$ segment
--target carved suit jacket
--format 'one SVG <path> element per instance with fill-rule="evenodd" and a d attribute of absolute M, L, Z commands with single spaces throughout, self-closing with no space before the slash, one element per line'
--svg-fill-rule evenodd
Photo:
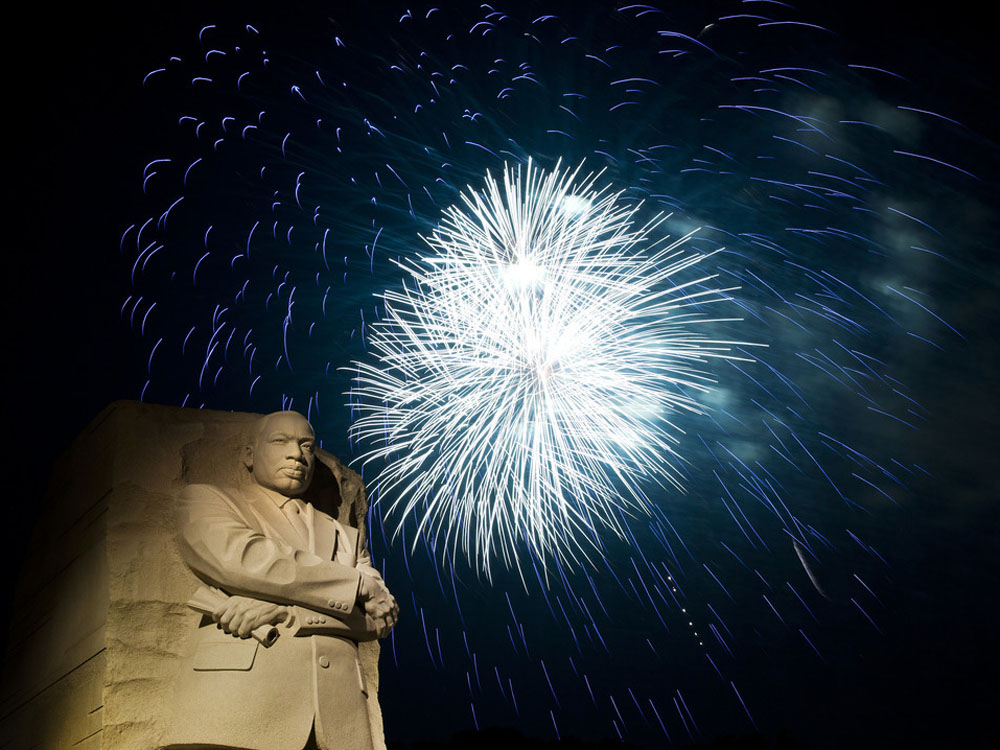
<path fill-rule="evenodd" d="M 208 616 L 201 619 L 175 690 L 173 722 L 167 738 L 169 747 L 213 747 L 246 750 L 302 750 L 313 727 L 320 750 L 371 750 L 372 742 L 367 705 L 367 688 L 358 658 L 357 641 L 375 639 L 372 623 L 355 604 L 361 571 L 379 578 L 366 551 L 358 549 L 358 530 L 343 525 L 306 502 L 302 516 L 309 538 L 295 529 L 266 490 L 255 485 L 245 488 L 219 488 L 208 485 L 189 485 L 178 499 L 179 545 L 185 561 L 199 578 L 231 595 L 242 595 L 290 606 L 291 619 L 278 627 L 280 635 L 272 647 L 225 633 Z"/>

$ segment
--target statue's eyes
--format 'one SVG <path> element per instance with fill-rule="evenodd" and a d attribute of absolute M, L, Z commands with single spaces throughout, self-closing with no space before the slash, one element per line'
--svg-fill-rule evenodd
<path fill-rule="evenodd" d="M 316 446 L 312 443 L 305 443 L 302 445 L 302 449 L 309 452 L 313 452 Z"/>

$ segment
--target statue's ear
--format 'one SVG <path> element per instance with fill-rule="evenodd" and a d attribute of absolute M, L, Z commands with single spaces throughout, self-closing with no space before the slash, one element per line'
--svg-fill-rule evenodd
<path fill-rule="evenodd" d="M 243 463 L 248 471 L 252 472 L 254 455 L 254 445 L 251 443 L 247 443 L 243 448 L 242 457 Z"/>

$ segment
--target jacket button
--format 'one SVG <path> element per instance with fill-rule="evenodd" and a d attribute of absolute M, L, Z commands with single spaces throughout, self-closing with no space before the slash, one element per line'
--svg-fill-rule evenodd
<path fill-rule="evenodd" d="M 320 624 L 325 624 L 326 622 L 326 618 L 320 618 L 319 621 Z"/>
<path fill-rule="evenodd" d="M 327 656 L 321 656 L 318 661 L 319 665 L 324 669 L 330 667 L 330 662 Z"/>
<path fill-rule="evenodd" d="M 306 620 L 306 624 L 310 625 L 314 624 L 314 618 L 310 617 L 309 616 Z"/>
<path fill-rule="evenodd" d="M 332 600 L 331 599 L 328 603 L 328 605 L 332 608 L 334 608 L 339 609 L 339 605 L 336 601 Z"/>

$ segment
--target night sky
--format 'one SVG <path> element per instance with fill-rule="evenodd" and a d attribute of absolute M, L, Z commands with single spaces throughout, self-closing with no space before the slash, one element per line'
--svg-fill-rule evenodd
<path fill-rule="evenodd" d="M 597 566 L 567 570 L 525 554 L 525 584 L 511 571 L 486 582 L 467 564 L 388 542 L 392 528 L 373 520 L 371 542 L 403 611 L 393 642 L 383 643 L 381 697 L 389 745 L 442 740 L 475 726 L 514 726 L 531 738 L 618 739 L 643 747 L 676 746 L 759 732 L 770 743 L 782 733 L 810 748 L 996 747 L 1000 739 L 998 563 L 993 553 L 1000 521 L 995 473 L 998 297 L 996 63 L 990 31 L 967 0 L 917 12 L 904 3 L 712 3 L 646 4 L 542 2 L 485 6 L 382 4 L 163 4 L 27 9 L 29 18 L 9 27 L 6 120 L 12 122 L 6 316 L 13 347 L 5 406 L 17 447 L 7 476 L 31 475 L 4 531 L 11 582 L 50 462 L 103 407 L 118 398 L 246 411 L 307 410 L 326 448 L 348 460 L 359 452 L 347 438 L 350 361 L 364 358 L 363 331 L 376 316 L 374 294 L 401 282 L 391 257 L 412 255 L 458 191 L 509 159 L 587 161 L 629 198 L 673 213 L 671 233 L 703 225 L 693 247 L 716 255 L 723 283 L 738 285 L 743 324 L 725 324 L 725 335 L 770 345 L 754 370 L 718 365 L 711 417 L 683 422 L 686 494 L 650 489 L 655 517 L 630 520 L 630 539 L 610 542 Z M 209 356 L 217 314 L 237 342 L 252 340 L 257 362 L 248 366 L 242 342 Z M 250 227 L 266 218 L 250 259 L 241 259 Z M 298 287 L 294 326 L 282 328 L 291 286 Z M 136 257 L 154 239 L 165 247 L 144 266 Z M 182 193 L 187 196 L 160 229 L 155 219 Z M 136 229 L 152 215 L 154 227 L 136 250 Z"/>

